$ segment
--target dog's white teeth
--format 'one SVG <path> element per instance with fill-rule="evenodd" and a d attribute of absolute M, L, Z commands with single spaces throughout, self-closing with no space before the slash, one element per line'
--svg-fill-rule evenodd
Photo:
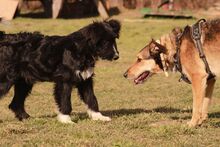
<path fill-rule="evenodd" d="M 139 82 L 137 79 L 135 80 L 134 81 L 135 84 L 139 84 Z"/>
<path fill-rule="evenodd" d="M 71 119 L 69 115 L 65 115 L 60 113 L 61 114 L 58 114 L 57 118 L 59 122 L 67 124 L 74 124 L 74 123 Z"/>
<path fill-rule="evenodd" d="M 96 120 L 107 121 L 111 121 L 111 118 L 106 116 L 104 116 L 99 112 L 95 112 L 91 110 L 88 110 L 87 112 L 89 116 L 92 120 Z"/>

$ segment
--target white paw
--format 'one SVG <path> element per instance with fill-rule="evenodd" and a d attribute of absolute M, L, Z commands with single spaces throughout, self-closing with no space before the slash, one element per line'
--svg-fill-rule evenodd
<path fill-rule="evenodd" d="M 71 119 L 69 115 L 65 115 L 61 113 L 60 112 L 57 116 L 58 121 L 62 123 L 69 124 L 74 124 L 74 123 Z"/>
<path fill-rule="evenodd" d="M 111 118 L 106 116 L 104 116 L 99 112 L 95 112 L 91 110 L 88 110 L 87 112 L 89 116 L 92 120 L 96 120 L 107 121 L 111 121 Z"/>

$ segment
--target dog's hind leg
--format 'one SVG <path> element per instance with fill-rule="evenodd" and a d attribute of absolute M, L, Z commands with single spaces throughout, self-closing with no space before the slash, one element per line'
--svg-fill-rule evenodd
<path fill-rule="evenodd" d="M 193 100 L 193 111 L 192 118 L 190 122 L 187 124 L 191 127 L 194 127 L 199 124 L 199 122 L 202 116 L 202 112 L 203 102 L 205 96 L 206 82 L 206 76 L 202 76 L 201 74 L 194 74 L 192 77 L 192 84 Z"/>
<path fill-rule="evenodd" d="M 94 93 L 93 86 L 93 82 L 92 78 L 90 78 L 86 80 L 77 85 L 79 96 L 80 94 L 80 97 L 83 101 L 88 107 L 88 111 L 87 112 L 90 118 L 94 119 L 92 120 L 110 121 L 111 119 L 110 117 L 104 116 L 99 112 L 98 104 L 97 99 Z"/>
<path fill-rule="evenodd" d="M 207 81 L 207 86 L 205 92 L 205 97 L 203 101 L 202 116 L 201 120 L 200 120 L 199 124 L 203 124 L 201 123 L 208 118 L 208 110 L 209 106 L 211 103 L 212 96 L 214 88 L 214 87 L 216 80 L 215 78 L 211 79 Z"/>
<path fill-rule="evenodd" d="M 26 98 L 31 91 L 32 90 L 32 86 L 34 85 L 26 83 L 24 79 L 20 79 L 15 81 L 14 92 L 14 96 L 12 101 L 10 105 L 9 104 L 9 109 L 11 109 L 15 114 L 16 118 L 20 119 L 18 120 L 27 119 L 29 117 L 30 117 L 28 113 L 27 114 L 24 107 L 24 103 Z"/>
<path fill-rule="evenodd" d="M 74 123 L 71 121 L 70 114 L 72 110 L 71 101 L 71 99 L 72 85 L 67 83 L 59 82 L 58 81 L 55 85 L 54 94 L 56 103 L 57 103 L 59 109 L 59 113 L 57 117 L 58 121 L 60 121 L 62 123 Z"/>

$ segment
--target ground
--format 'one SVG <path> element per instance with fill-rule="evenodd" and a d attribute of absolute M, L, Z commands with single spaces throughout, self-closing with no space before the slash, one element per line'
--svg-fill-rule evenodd
<path fill-rule="evenodd" d="M 99 61 L 96 67 L 95 90 L 99 103 L 101 112 L 113 118 L 111 122 L 91 121 L 86 114 L 86 107 L 79 99 L 75 90 L 72 93 L 72 103 L 73 111 L 71 115 L 72 120 L 77 123 L 70 125 L 60 124 L 56 119 L 56 106 L 52 95 L 53 87 L 53 83 L 38 83 L 33 89 L 32 93 L 28 98 L 26 102 L 26 109 L 32 117 L 22 122 L 15 119 L 13 113 L 7 108 L 13 94 L 13 88 L 0 102 L 0 146 L 132 146 L 211 146 L 219 146 L 220 142 L 220 81 L 217 82 L 214 93 L 214 100 L 210 109 L 209 120 L 204 123 L 201 127 L 195 128 L 188 128 L 185 124 L 191 118 L 192 102 L 192 95 L 190 85 L 183 82 L 178 82 L 179 73 L 171 73 L 167 79 L 163 74 L 155 76 L 144 84 L 136 86 L 132 82 L 123 78 L 123 74 L 128 67 L 132 64 L 138 51 L 148 42 L 153 38 L 157 38 L 161 35 L 168 32 L 175 26 L 183 26 L 191 24 L 197 20 L 150 19 L 131 21 L 124 21 L 120 16 L 122 23 L 122 29 L 120 38 L 117 42 L 120 53 L 120 60 L 113 62 Z M 12 21 L 0 24 L 0 30 L 12 33 L 23 31 L 39 31 L 48 35 L 66 35 L 100 18 L 78 19 L 59 19 L 57 20 L 18 18 Z"/>

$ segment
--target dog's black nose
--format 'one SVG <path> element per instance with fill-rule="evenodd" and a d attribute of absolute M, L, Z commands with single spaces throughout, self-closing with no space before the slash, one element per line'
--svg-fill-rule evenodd
<path fill-rule="evenodd" d="M 128 74 L 127 73 L 127 71 L 126 71 L 123 76 L 124 76 L 126 79 Z"/>
<path fill-rule="evenodd" d="M 115 60 L 119 59 L 119 57 L 120 56 L 116 55 L 112 58 Z"/>

